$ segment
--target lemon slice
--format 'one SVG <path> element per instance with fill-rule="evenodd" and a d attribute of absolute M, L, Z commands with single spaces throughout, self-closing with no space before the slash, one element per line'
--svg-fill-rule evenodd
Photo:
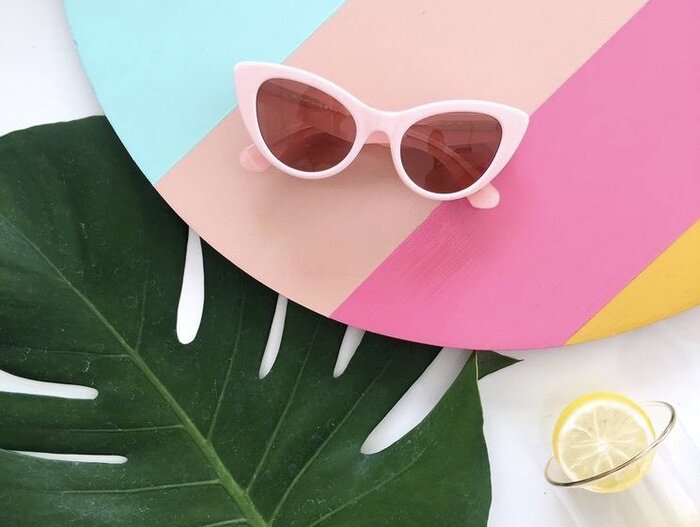
<path fill-rule="evenodd" d="M 555 426 L 552 438 L 555 458 L 566 475 L 573 480 L 579 480 L 594 476 L 616 467 L 635 456 L 653 442 L 656 436 L 653 425 L 648 415 L 638 404 L 624 396 L 611 393 L 593 393 L 579 398 L 567 406 L 560 416 Z M 618 492 L 630 487 L 643 478 L 650 466 L 653 455 L 649 454 L 631 465 L 607 477 L 586 486 L 588 490 L 605 493 Z"/>

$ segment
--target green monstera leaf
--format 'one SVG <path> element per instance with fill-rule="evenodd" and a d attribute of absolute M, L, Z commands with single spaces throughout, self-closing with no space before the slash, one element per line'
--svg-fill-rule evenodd
<path fill-rule="evenodd" d="M 100 393 L 94 400 L 75 400 L 0 392 L 0 526 L 126 526 L 209 527 L 233 525 L 268 526 L 485 526 L 490 503 L 490 477 L 477 384 L 478 359 L 474 355 L 439 405 L 418 428 L 387 450 L 368 456 L 359 453 L 362 441 L 438 353 L 435 348 L 367 334 L 346 373 L 338 380 L 330 375 L 345 327 L 291 304 L 277 365 L 263 381 L 257 375 L 277 296 L 205 246 L 206 300 L 200 332 L 193 344 L 181 345 L 175 336 L 176 312 L 188 230 L 151 188 L 121 146 L 104 117 L 18 131 L 0 139 L 0 370 L 30 379 L 90 386 Z M 37 459 L 16 451 L 125 456 L 124 464 L 104 464 Z M 489 371 L 508 364 L 489 360 Z"/>

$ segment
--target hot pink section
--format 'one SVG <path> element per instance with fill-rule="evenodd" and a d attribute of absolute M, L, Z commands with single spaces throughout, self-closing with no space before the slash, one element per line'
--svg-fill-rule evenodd
<path fill-rule="evenodd" d="M 533 114 L 530 128 L 518 154 L 495 182 L 503 194 L 500 206 L 490 211 L 472 209 L 463 201 L 443 204 L 334 312 L 333 318 L 377 332 L 449 346 L 500 349 L 561 345 L 700 217 L 700 10 L 699 0 L 652 0 L 570 79 Z"/>

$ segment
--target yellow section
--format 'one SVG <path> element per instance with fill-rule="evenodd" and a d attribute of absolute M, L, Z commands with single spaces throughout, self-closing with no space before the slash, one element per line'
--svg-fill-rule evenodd
<path fill-rule="evenodd" d="M 575 344 L 625 332 L 671 316 L 700 304 L 700 221 L 698 221 L 688 230 L 588 322 L 568 340 L 566 344 Z"/>

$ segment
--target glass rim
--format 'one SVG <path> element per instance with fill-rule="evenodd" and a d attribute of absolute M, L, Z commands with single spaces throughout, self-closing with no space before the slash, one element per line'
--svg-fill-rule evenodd
<path fill-rule="evenodd" d="M 647 401 L 639 404 L 643 407 L 660 407 L 668 410 L 668 421 L 663 431 L 652 442 L 630 459 L 612 468 L 600 473 L 578 480 L 570 481 L 562 481 L 551 476 L 549 471 L 553 465 L 558 463 L 554 456 L 550 457 L 545 467 L 544 474 L 546 479 L 550 484 L 558 487 L 569 488 L 584 486 L 601 480 L 622 470 L 646 457 L 654 451 L 668 436 L 675 425 L 677 420 L 677 416 L 675 408 L 669 403 L 662 401 Z"/>

